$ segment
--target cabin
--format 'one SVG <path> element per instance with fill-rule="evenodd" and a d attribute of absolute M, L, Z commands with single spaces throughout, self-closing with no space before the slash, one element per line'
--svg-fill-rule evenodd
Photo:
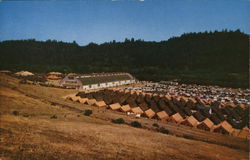
<path fill-rule="evenodd" d="M 149 109 L 145 111 L 144 114 L 146 117 L 151 118 L 155 116 L 155 112 L 151 109 Z"/>
<path fill-rule="evenodd" d="M 122 105 L 120 109 L 122 112 L 126 112 L 124 113 L 131 111 L 131 107 L 128 105 L 124 105 L 123 106 Z"/>
<path fill-rule="evenodd" d="M 97 101 L 94 99 L 88 99 L 85 103 L 89 105 L 94 105 Z"/>
<path fill-rule="evenodd" d="M 196 112 L 192 114 L 199 122 L 201 122 L 207 118 L 205 117 L 198 111 L 196 111 Z"/>
<path fill-rule="evenodd" d="M 136 114 L 143 114 L 143 110 L 139 107 L 135 107 L 131 109 L 132 112 Z"/>
<path fill-rule="evenodd" d="M 183 122 L 182 120 L 181 124 L 192 127 L 196 127 L 198 123 L 197 119 L 192 116 L 187 117 Z"/>
<path fill-rule="evenodd" d="M 82 97 L 78 96 L 69 96 L 66 98 L 72 101 L 76 102 Z"/>
<path fill-rule="evenodd" d="M 121 108 L 121 105 L 119 103 L 116 103 L 109 105 L 109 108 L 113 110 L 117 110 Z"/>
<path fill-rule="evenodd" d="M 60 83 L 61 86 L 67 88 L 71 88 L 85 90 L 99 89 L 103 88 L 112 87 L 129 84 L 136 83 L 136 80 L 131 74 L 127 73 L 96 73 L 94 74 L 76 75 L 72 74 L 68 75 L 62 79 L 62 80 Z"/>
<path fill-rule="evenodd" d="M 88 99 L 89 98 L 80 98 L 82 97 L 78 98 L 77 102 L 81 103 L 85 103 Z"/>
<path fill-rule="evenodd" d="M 180 123 L 184 120 L 180 114 L 178 113 L 173 114 L 175 115 L 170 116 L 169 121 L 176 123 Z"/>
<path fill-rule="evenodd" d="M 106 105 L 107 104 L 103 101 L 97 101 L 94 105 L 98 107 L 105 107 Z"/>
<path fill-rule="evenodd" d="M 233 132 L 233 128 L 232 127 L 227 121 L 224 121 L 218 125 L 214 126 L 213 131 L 218 133 L 227 134 L 231 134 Z"/>
<path fill-rule="evenodd" d="M 159 112 L 157 112 L 156 115 L 159 120 L 167 120 L 169 118 L 169 114 L 168 116 L 167 112 L 163 111 Z"/>
<path fill-rule="evenodd" d="M 199 124 L 198 123 L 197 128 L 207 131 L 211 131 L 211 130 L 214 125 L 214 123 L 209 119 L 207 118 Z"/>
<path fill-rule="evenodd" d="M 239 132 L 238 137 L 246 139 L 249 139 L 249 128 L 247 127 L 245 127 Z"/>

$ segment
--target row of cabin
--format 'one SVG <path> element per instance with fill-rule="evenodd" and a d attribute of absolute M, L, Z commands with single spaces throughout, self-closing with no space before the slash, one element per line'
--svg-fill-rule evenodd
<path fill-rule="evenodd" d="M 200 129 L 207 131 L 220 133 L 225 134 L 234 134 L 232 133 L 236 131 L 235 130 L 227 121 L 220 122 L 222 123 L 216 125 L 208 118 L 207 118 L 202 121 L 197 120 L 194 116 L 189 116 L 185 118 L 182 117 L 179 113 L 175 113 L 174 115 L 169 116 L 166 111 L 161 111 L 156 113 L 151 109 L 144 111 L 139 107 L 132 107 L 129 105 L 121 105 L 118 103 L 116 103 L 108 105 L 103 101 L 98 101 L 95 99 L 82 98 L 79 96 L 71 96 L 66 98 L 76 102 L 80 102 L 81 103 L 99 107 L 106 107 L 109 109 L 116 111 L 120 111 L 126 113 L 132 113 L 142 115 L 145 117 L 150 118 L 150 119 L 156 117 L 157 119 L 184 125 Z M 246 133 L 249 133 L 249 129 L 246 127 L 243 129 L 238 131 L 238 133 L 236 136 L 243 138 L 249 138 L 249 135 Z"/>
<path fill-rule="evenodd" d="M 229 110 L 228 107 L 220 108 L 213 106 L 206 105 L 206 106 L 201 105 L 198 100 L 191 98 L 173 96 L 169 96 L 149 93 L 137 92 L 126 90 L 112 89 L 114 90 L 98 90 L 100 91 L 85 93 L 87 92 L 79 92 L 78 95 L 84 98 L 94 98 L 98 100 L 104 100 L 106 104 L 120 103 L 122 105 L 128 104 L 132 107 L 140 107 L 147 116 L 148 117 L 153 117 L 157 112 L 164 111 L 170 116 L 178 112 L 185 120 L 186 117 L 193 116 L 200 122 L 201 122 L 207 118 L 209 118 L 216 126 L 226 120 L 232 127 L 236 129 L 240 129 L 244 128 L 247 124 L 245 111 L 246 110 L 239 106 L 232 108 L 231 106 Z"/>
<path fill-rule="evenodd" d="M 63 79 L 60 83 L 60 85 L 67 88 L 71 88 L 85 90 L 100 89 L 109 87 L 113 87 L 123 85 L 131 84 L 136 82 L 136 80 L 131 74 L 127 73 L 104 73 L 106 74 L 84 75 L 69 75 L 63 78 Z"/>

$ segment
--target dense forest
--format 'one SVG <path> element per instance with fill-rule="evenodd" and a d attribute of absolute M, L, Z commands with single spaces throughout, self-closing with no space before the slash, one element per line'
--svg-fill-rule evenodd
<path fill-rule="evenodd" d="M 249 35 L 243 33 L 239 30 L 233 31 L 224 30 L 220 31 L 197 33 L 186 33 L 178 37 L 173 37 L 165 41 L 157 42 L 149 42 L 141 40 L 129 39 L 126 38 L 124 42 L 119 42 L 113 41 L 100 44 L 91 43 L 85 46 L 79 46 L 76 42 L 68 43 L 54 40 L 38 41 L 34 39 L 24 40 L 13 40 L 0 42 L 0 69 L 7 69 L 15 71 L 20 70 L 27 70 L 35 72 L 47 72 L 52 71 L 84 73 L 99 72 L 129 72 L 136 76 L 139 80 L 149 80 L 156 81 L 177 79 L 181 82 L 187 83 L 210 84 L 232 87 L 237 87 L 248 88 L 248 41 Z"/>

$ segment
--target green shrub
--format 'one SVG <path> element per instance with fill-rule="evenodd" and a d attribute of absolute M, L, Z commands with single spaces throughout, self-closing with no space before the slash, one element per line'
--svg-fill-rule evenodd
<path fill-rule="evenodd" d="M 117 119 L 113 119 L 112 122 L 118 124 L 124 124 L 125 122 L 123 118 L 119 118 Z"/>
<path fill-rule="evenodd" d="M 57 119 L 57 116 L 55 115 L 53 115 L 49 118 L 53 119 Z"/>
<path fill-rule="evenodd" d="M 20 114 L 19 113 L 18 111 L 13 111 L 12 114 L 16 116 Z"/>
<path fill-rule="evenodd" d="M 160 126 L 156 123 L 154 123 L 153 126 L 158 128 Z"/>
<path fill-rule="evenodd" d="M 162 127 L 158 130 L 162 133 L 165 134 L 169 134 L 169 130 L 168 130 L 163 127 Z"/>
<path fill-rule="evenodd" d="M 131 121 L 131 126 L 138 128 L 142 128 L 141 122 L 140 124 L 138 121 L 133 121 L 132 123 Z"/>
<path fill-rule="evenodd" d="M 92 110 L 88 109 L 84 110 L 84 113 L 82 113 L 86 116 L 89 116 L 93 113 Z"/>

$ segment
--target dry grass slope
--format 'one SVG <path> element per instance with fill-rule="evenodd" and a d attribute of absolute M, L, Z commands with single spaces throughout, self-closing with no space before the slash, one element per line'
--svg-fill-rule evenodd
<path fill-rule="evenodd" d="M 111 111 L 99 110 L 89 106 L 66 101 L 60 97 L 74 93 L 76 90 L 67 90 L 19 84 L 17 79 L 4 75 L 0 75 L 0 112 L 1 116 L 0 133 L 0 159 L 4 160 L 7 159 L 44 159 L 57 159 L 106 160 L 143 160 L 147 159 L 172 160 L 187 160 L 191 159 L 204 160 L 223 160 L 248 159 L 248 152 L 243 149 L 234 149 L 224 146 L 181 138 L 170 135 L 166 135 L 150 130 L 133 128 L 127 125 L 120 125 L 111 123 L 107 118 L 99 118 L 102 116 L 124 117 L 125 121 L 130 121 L 125 115 L 121 115 Z M 55 105 L 51 105 L 51 101 L 65 104 L 84 109 L 89 108 L 93 109 L 94 113 L 92 116 L 85 116 L 78 111 Z M 12 111 L 18 111 L 20 115 L 13 115 Z M 51 115 L 57 115 L 57 119 L 50 119 Z M 145 124 L 150 122 L 145 120 Z"/>

